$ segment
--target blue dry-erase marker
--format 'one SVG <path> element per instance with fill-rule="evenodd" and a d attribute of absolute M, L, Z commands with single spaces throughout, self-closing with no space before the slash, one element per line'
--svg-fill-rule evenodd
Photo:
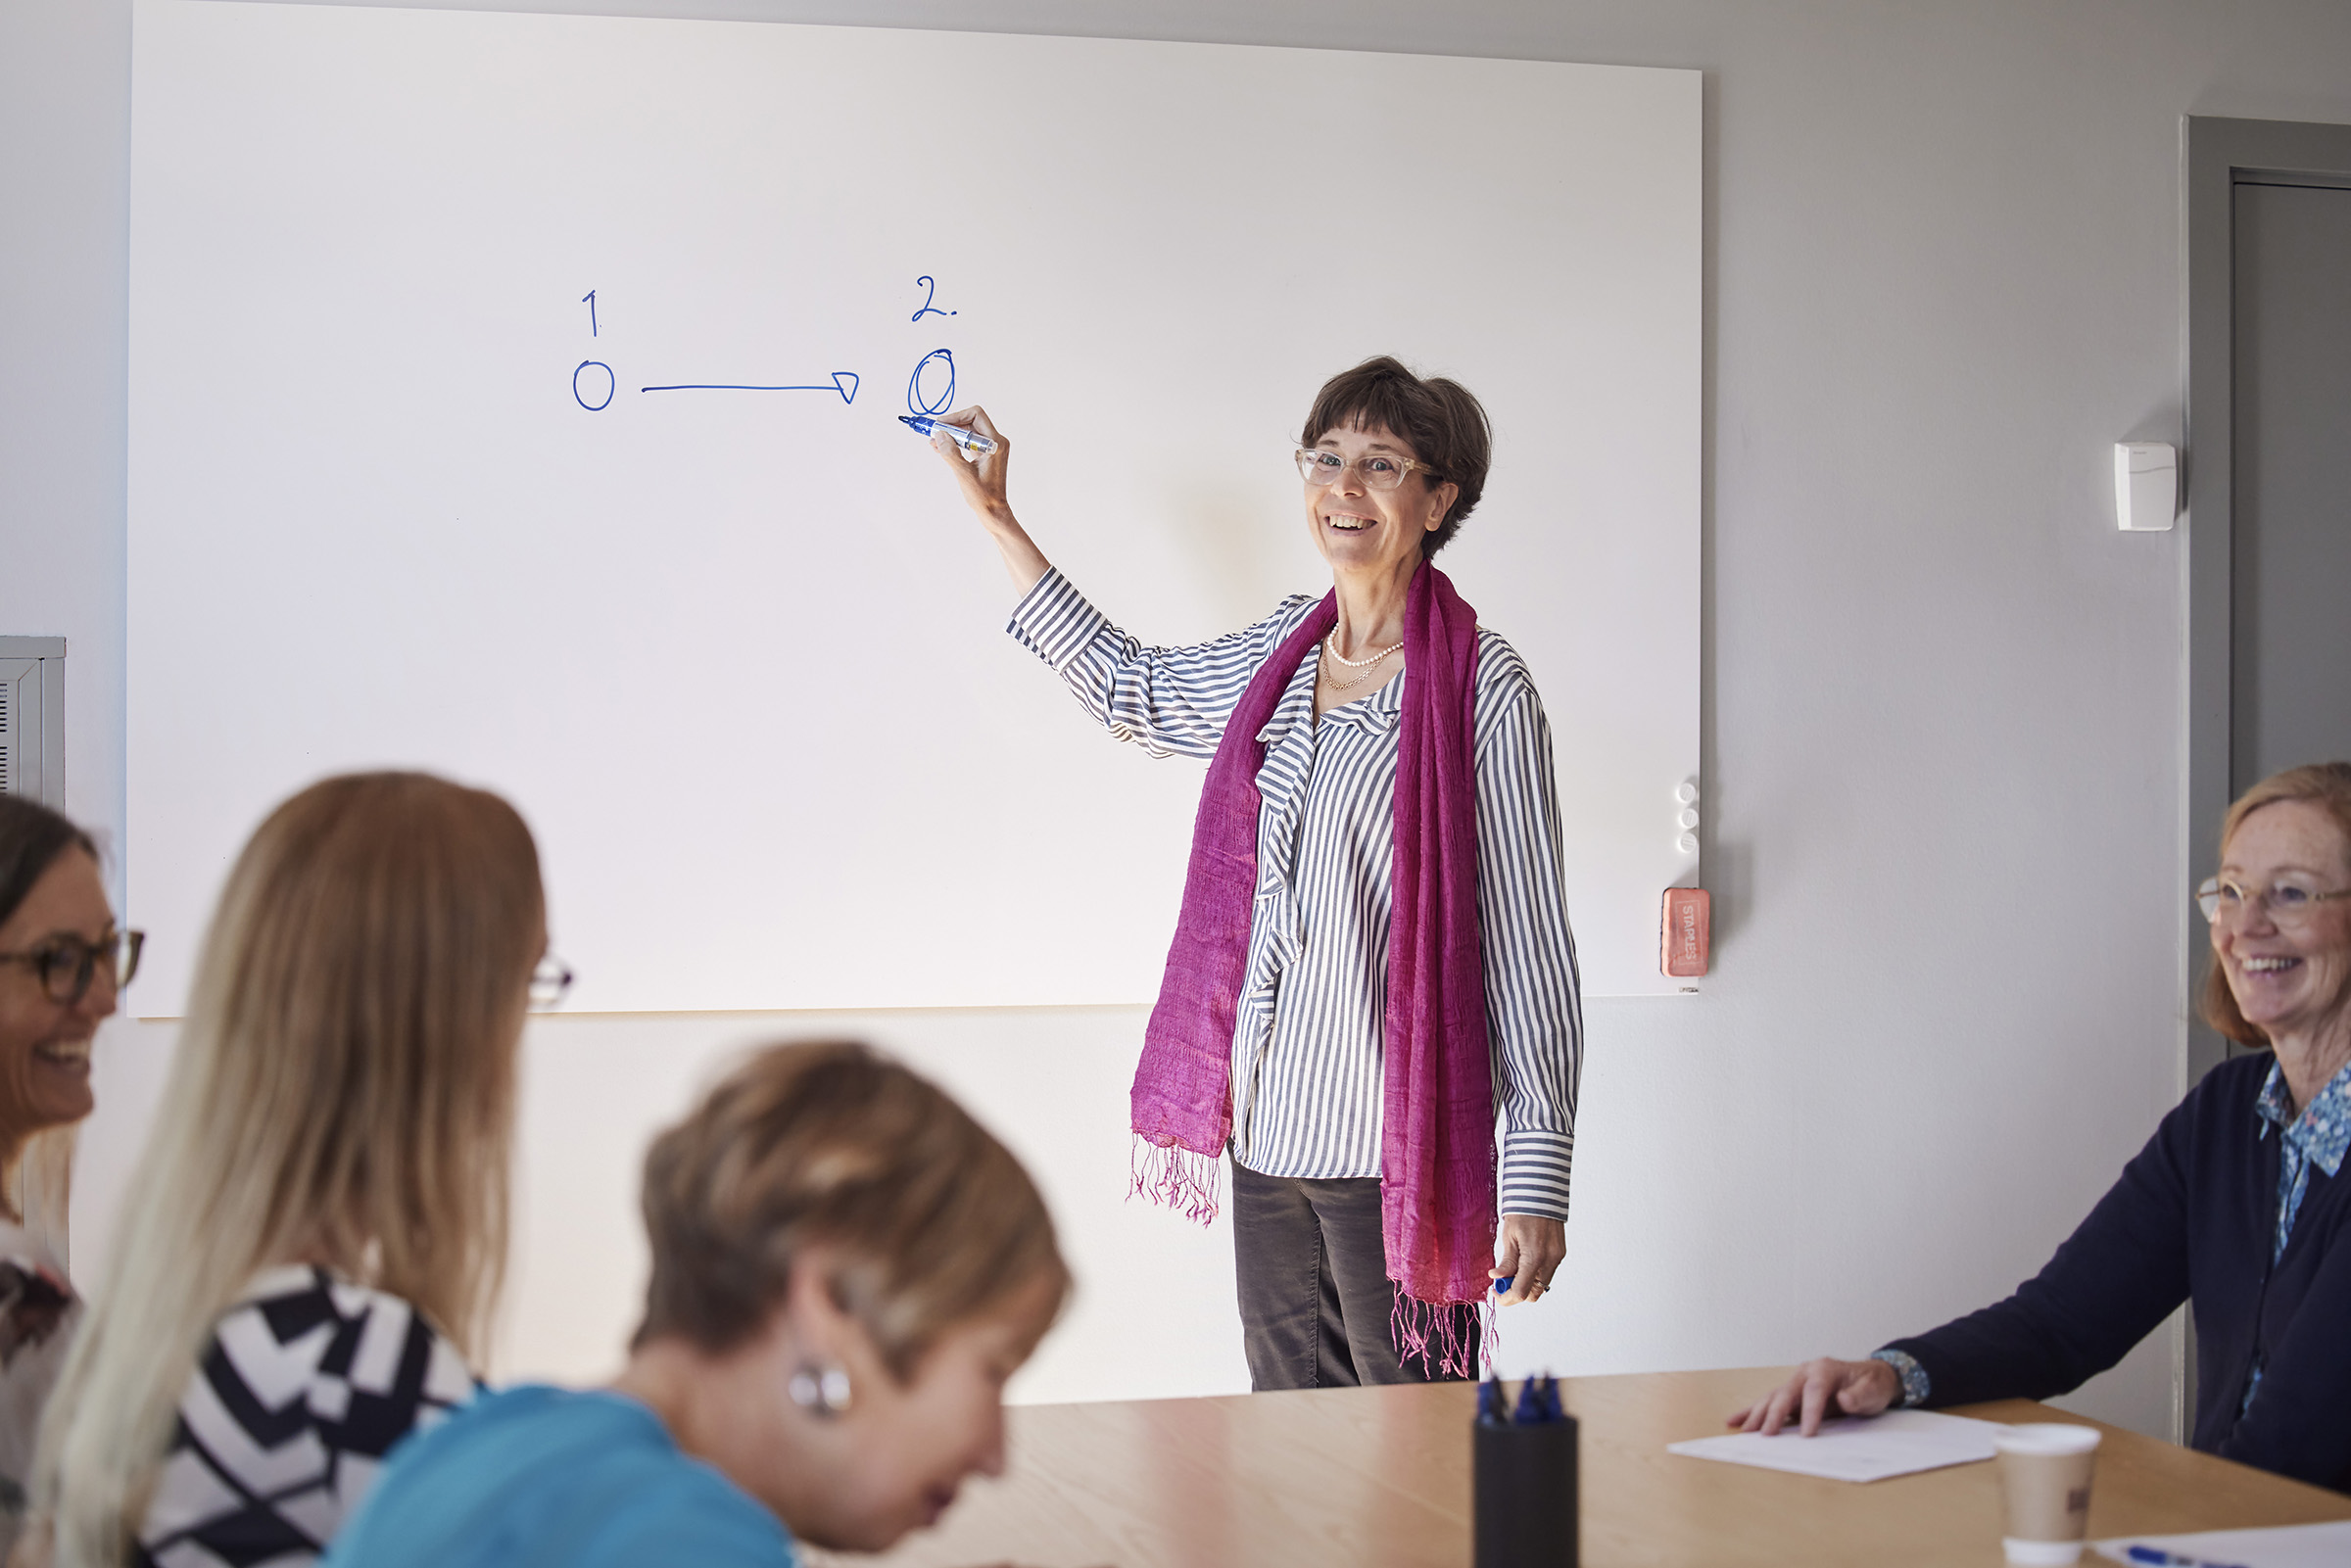
<path fill-rule="evenodd" d="M 1501 1426 L 1508 1424 L 1508 1413 L 1503 1387 L 1497 1379 L 1490 1377 L 1479 1384 L 1477 1421 L 1480 1425 Z"/>
<path fill-rule="evenodd" d="M 1519 1397 L 1512 1414 L 1512 1424 L 1519 1425 L 1543 1424 L 1549 1419 L 1538 1386 L 1538 1380 L 1531 1375 L 1522 1381 Z"/>
<path fill-rule="evenodd" d="M 2126 1556 L 2133 1562 L 2155 1565 L 2159 1568 L 2238 1568 L 2238 1565 L 2219 1563 L 2143 1544 L 2134 1544 L 2127 1548 Z"/>
<path fill-rule="evenodd" d="M 1514 1276 L 1502 1276 L 1494 1281 L 1493 1290 L 1496 1295 L 1508 1294 L 1512 1285 Z"/>
<path fill-rule="evenodd" d="M 965 427 L 928 416 L 902 416 L 898 418 L 919 434 L 929 437 L 936 433 L 943 433 L 966 455 L 991 453 L 997 450 L 997 444 L 992 438 Z"/>

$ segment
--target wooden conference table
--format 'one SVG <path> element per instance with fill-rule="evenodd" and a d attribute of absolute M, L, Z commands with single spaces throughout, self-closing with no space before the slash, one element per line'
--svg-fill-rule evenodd
<path fill-rule="evenodd" d="M 1460 1384 L 1010 1408 L 1011 1474 L 999 1481 L 972 1483 L 942 1525 L 879 1557 L 810 1559 L 903 1568 L 964 1568 L 1009 1562 L 1028 1568 L 1179 1568 L 1468 1565 L 1470 1387 Z M 1721 1433 L 1723 1414 L 1786 1375 L 1770 1368 L 1563 1379 L 1566 1407 L 1580 1420 L 1581 1549 L 1585 1568 L 1771 1565 L 1993 1568 L 2002 1562 L 1995 1466 L 1979 1462 L 1859 1486 L 1667 1454 L 1667 1443 Z M 2351 1519 L 2351 1498 L 2107 1426 L 2093 1486 L 2092 1537 Z M 2001 1421 L 2081 1419 L 2024 1401 L 1970 1406 L 1963 1412 Z"/>

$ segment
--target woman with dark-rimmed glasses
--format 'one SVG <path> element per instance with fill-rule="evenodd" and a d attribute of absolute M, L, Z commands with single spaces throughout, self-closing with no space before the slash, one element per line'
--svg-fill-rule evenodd
<path fill-rule="evenodd" d="M 2196 1327 L 2197 1402 L 2189 1440 L 2197 1449 L 2341 1491 L 2351 1490 L 2351 1171 L 2344 1168 L 2351 1146 L 2351 762 L 2290 768 L 2257 784 L 2231 804 L 2222 828 L 2220 871 L 2194 894 L 2211 941 L 2200 1012 L 2214 1029 L 2254 1051 L 2219 1065 L 2197 1082 L 2043 1269 L 2006 1300 L 1852 1362 L 1824 1357 L 1801 1366 L 1782 1387 L 1730 1417 L 1731 1425 L 1769 1434 L 1792 1422 L 1811 1436 L 1826 1413 L 1874 1414 L 1889 1407 L 2060 1396 L 2109 1368 L 2185 1302 Z"/>
<path fill-rule="evenodd" d="M 1328 594 L 1291 596 L 1260 623 L 1197 647 L 1151 647 L 1116 629 L 1040 553 L 1005 498 L 1009 443 L 978 407 L 945 420 L 993 438 L 993 449 L 968 462 L 945 433 L 934 439 L 1022 594 L 1009 630 L 1053 668 L 1098 724 L 1153 753 L 1210 759 L 1181 912 L 1132 1090 L 1136 1188 L 1201 1218 L 1216 1212 L 1222 1158 L 1230 1153 L 1239 1306 L 1254 1387 L 1279 1389 L 1466 1375 L 1477 1357 L 1476 1303 L 1538 1300 L 1562 1259 L 1580 1044 L 1579 989 L 1567 915 L 1551 732 L 1528 669 L 1430 562 L 1480 499 L 1492 446 L 1484 410 L 1465 388 L 1380 356 L 1332 378 L 1314 401 L 1295 451 L 1309 534 L 1332 572 Z"/>
<path fill-rule="evenodd" d="M 59 1373 L 80 1307 L 67 1276 L 66 1215 L 74 1127 L 91 1113 L 90 1059 L 94 1035 L 136 968 L 141 937 L 119 930 L 102 881 L 95 843 L 88 834 L 53 810 L 19 796 L 0 795 L 0 1558 L 18 1535 L 40 1415 Z"/>

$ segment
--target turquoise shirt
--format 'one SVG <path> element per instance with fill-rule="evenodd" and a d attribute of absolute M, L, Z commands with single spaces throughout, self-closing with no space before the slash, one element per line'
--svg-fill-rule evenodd
<path fill-rule="evenodd" d="M 487 1396 L 395 1450 L 360 1510 L 333 1542 L 322 1562 L 336 1568 L 636 1568 L 655 1563 L 683 1568 L 792 1568 L 796 1555 L 779 1520 L 712 1467 L 681 1452 L 660 1421 L 641 1403 L 616 1394 L 526 1385 Z"/>

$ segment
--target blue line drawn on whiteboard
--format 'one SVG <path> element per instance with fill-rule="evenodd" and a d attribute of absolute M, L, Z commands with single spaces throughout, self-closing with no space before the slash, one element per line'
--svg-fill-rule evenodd
<path fill-rule="evenodd" d="M 916 277 L 916 284 L 926 286 L 926 296 L 924 304 L 910 318 L 911 322 L 919 322 L 928 314 L 937 314 L 943 316 L 952 316 L 958 312 L 950 310 L 941 310 L 935 306 L 936 286 L 935 280 L 929 274 Z"/>
<path fill-rule="evenodd" d="M 574 399 L 588 411 L 600 411 L 609 405 L 615 393 L 615 378 L 609 366 L 600 361 L 583 361 L 575 370 L 573 380 Z M 592 369 L 601 371 L 606 384 L 602 391 L 601 401 L 591 403 L 582 391 L 581 380 L 583 373 Z"/>
<path fill-rule="evenodd" d="M 764 392 L 838 392 L 845 404 L 852 404 L 860 383 L 858 373 L 847 371 L 833 371 L 831 383 L 806 385 L 689 384 L 642 387 L 641 392 L 649 393 L 688 390 L 719 390 Z"/>
<path fill-rule="evenodd" d="M 592 290 L 582 299 L 581 303 L 589 304 L 591 310 L 592 339 L 598 336 L 595 299 L 596 291 Z"/>
<path fill-rule="evenodd" d="M 909 381 L 907 399 L 910 411 L 919 416 L 936 416 L 946 412 L 952 405 L 955 382 L 954 364 L 950 351 L 942 348 L 932 352 L 919 361 Z M 935 400 L 924 398 L 925 373 L 936 360 L 944 375 L 944 388 Z M 935 372 L 931 378 L 935 385 L 939 378 Z"/>

